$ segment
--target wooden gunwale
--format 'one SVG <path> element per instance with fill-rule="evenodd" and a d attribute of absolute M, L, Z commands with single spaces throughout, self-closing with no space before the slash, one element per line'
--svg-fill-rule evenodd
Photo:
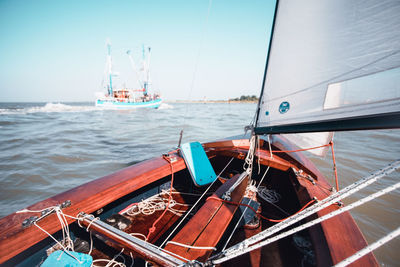
<path fill-rule="evenodd" d="M 113 202 L 122 197 L 169 175 L 171 170 L 168 162 L 161 157 L 158 157 L 139 163 L 93 181 L 87 183 L 32 205 L 26 208 L 30 210 L 39 210 L 60 204 L 67 200 L 71 201 L 71 206 L 63 209 L 64 213 L 75 217 L 81 211 L 89 214 Z M 0 264 L 10 259 L 48 237 L 47 235 L 34 226 L 22 229 L 22 222 L 26 219 L 32 216 L 36 216 L 40 217 L 40 213 L 14 213 L 0 219 Z M 59 222 L 55 215 L 49 215 L 38 223 L 41 227 L 51 234 L 61 230 Z M 247 145 L 248 140 L 231 140 L 204 144 L 206 150 L 210 150 L 209 157 L 213 157 L 212 147 L 231 149 L 229 146 L 240 144 Z M 174 153 L 176 157 L 177 161 L 173 163 L 173 170 L 177 172 L 186 168 L 184 161 L 178 154 Z M 76 221 L 71 218 L 67 218 L 68 224 Z"/>
<path fill-rule="evenodd" d="M 91 213 L 120 198 L 151 183 L 169 175 L 171 170 L 168 162 L 161 157 L 158 157 L 132 166 L 80 186 L 30 206 L 28 209 L 33 210 L 38 210 L 59 204 L 67 200 L 71 200 L 72 205 L 70 207 L 63 209 L 64 214 L 75 216 L 81 211 L 87 213 Z M 47 235 L 34 226 L 23 229 L 21 225 L 23 220 L 33 215 L 40 216 L 40 213 L 14 213 L 0 220 L 0 264 L 6 261 L 37 243 L 46 238 Z M 37 223 L 43 228 L 51 234 L 60 230 L 60 224 L 55 215 L 50 215 Z M 179 157 L 173 164 L 173 169 L 178 172 L 186 167 L 183 160 Z M 68 223 L 74 222 L 75 220 L 67 217 Z"/>

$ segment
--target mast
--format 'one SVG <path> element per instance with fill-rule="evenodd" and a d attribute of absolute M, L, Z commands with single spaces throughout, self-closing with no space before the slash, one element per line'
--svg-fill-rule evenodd
<path fill-rule="evenodd" d="M 111 49 L 111 45 L 110 40 L 107 40 L 107 58 L 108 82 L 109 80 L 108 87 L 108 93 L 111 97 L 113 94 L 112 77 L 112 66 Z"/>
<path fill-rule="evenodd" d="M 259 118 L 261 103 L 264 92 L 266 77 L 267 73 L 268 65 L 270 54 L 272 43 L 274 32 L 275 25 L 277 12 L 279 4 L 279 0 L 276 0 L 275 8 L 270 36 L 269 42 L 267 55 L 266 60 L 265 68 L 264 72 L 262 85 L 256 112 L 256 118 L 254 124 L 255 124 L 254 127 L 256 127 Z"/>
<path fill-rule="evenodd" d="M 143 89 L 144 89 L 143 95 L 147 96 L 149 87 L 149 80 L 150 76 L 149 72 L 151 48 L 149 46 L 148 49 L 148 55 L 146 60 L 146 51 L 144 45 L 142 47 L 143 71 L 144 73 Z"/>
<path fill-rule="evenodd" d="M 136 66 L 132 57 L 131 52 L 129 49 L 127 52 L 126 52 L 129 58 L 132 68 L 136 75 L 140 86 L 143 88 L 144 88 L 144 86 L 143 82 L 140 78 L 140 76 L 137 70 Z"/>
<path fill-rule="evenodd" d="M 145 90 L 145 95 L 147 95 L 149 87 L 150 73 L 150 63 L 151 53 L 151 49 L 152 48 L 148 47 L 148 55 L 147 62 L 146 66 L 147 64 L 146 77 L 146 83 L 147 85 Z"/>

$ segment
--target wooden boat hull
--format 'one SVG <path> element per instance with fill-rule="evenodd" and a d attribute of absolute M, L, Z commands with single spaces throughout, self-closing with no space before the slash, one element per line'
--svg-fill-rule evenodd
<path fill-rule="evenodd" d="M 154 158 L 131 166 L 114 173 L 90 182 L 30 206 L 28 210 L 39 210 L 70 201 L 70 206 L 63 208 L 63 213 L 75 216 L 81 212 L 89 214 L 111 214 L 133 200 L 137 201 L 159 188 L 171 179 L 171 171 L 177 178 L 178 183 L 182 182 L 182 186 L 188 188 L 189 178 L 185 163 L 181 156 L 176 151 L 169 154 L 173 160 L 169 162 L 163 157 Z M 307 158 L 300 153 L 286 153 L 282 155 L 271 157 L 267 149 L 262 147 L 256 154 L 261 167 L 270 166 L 273 170 L 270 178 L 272 185 L 277 184 L 284 185 L 286 199 L 283 204 L 291 214 L 315 197 L 321 200 L 331 193 L 327 190 L 331 187 L 323 176 Z M 365 239 L 349 213 L 344 213 L 308 229 L 308 234 L 312 244 L 312 249 L 315 254 L 315 266 L 326 266 L 334 264 L 353 254 L 367 245 Z M 40 213 L 14 213 L 0 220 L 0 264 L 12 265 L 26 261 L 44 249 L 51 241 L 45 233 L 34 226 L 22 227 L 23 221 L 32 216 L 40 216 Z M 225 140 L 221 141 L 202 144 L 214 168 L 219 172 L 229 159 L 233 158 L 236 165 L 241 167 L 249 146 L 248 140 Z M 245 260 L 248 265 L 268 265 L 273 260 L 283 256 L 269 248 L 263 248 L 253 252 L 249 255 L 238 258 L 237 263 Z M 40 226 L 50 234 L 57 234 L 60 230 L 60 224 L 54 213 L 37 222 Z M 292 145 L 280 137 L 273 137 L 272 146 L 277 149 L 290 150 Z M 177 218 L 169 222 L 161 223 L 163 230 L 149 242 L 157 242 L 176 222 Z M 373 266 L 377 265 L 375 256 L 371 253 L 356 262 L 355 265 L 362 265 Z M 302 170 L 313 177 L 317 185 L 295 176 L 291 168 Z M 263 222 L 260 228 L 241 231 L 242 237 L 235 237 L 235 242 L 261 231 L 262 227 L 267 227 L 268 223 Z M 338 209 L 338 205 L 333 205 L 317 213 L 318 218 L 332 210 Z M 136 228 L 138 232 L 146 233 L 148 225 Z M 221 235 L 213 242 L 213 246 L 226 237 Z M 67 218 L 69 224 L 76 225 L 75 219 Z M 204 256 L 192 258 L 204 260 Z M 289 265 L 282 260 L 281 266 Z M 175 237 L 183 242 L 179 234 Z M 190 221 L 184 226 L 190 225 Z M 209 235 L 215 235 L 210 231 Z"/>

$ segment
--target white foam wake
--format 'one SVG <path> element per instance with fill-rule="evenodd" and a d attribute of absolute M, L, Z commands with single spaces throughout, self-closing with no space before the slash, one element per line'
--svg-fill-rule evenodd
<path fill-rule="evenodd" d="M 158 109 L 173 109 L 174 107 L 172 105 L 165 103 L 161 103 L 161 104 Z"/>
<path fill-rule="evenodd" d="M 68 112 L 82 112 L 93 111 L 99 109 L 94 106 L 88 106 L 70 105 L 59 103 L 48 103 L 44 106 L 38 106 L 16 109 L 0 109 L 0 114 L 20 114 L 41 113 L 47 113 Z"/>

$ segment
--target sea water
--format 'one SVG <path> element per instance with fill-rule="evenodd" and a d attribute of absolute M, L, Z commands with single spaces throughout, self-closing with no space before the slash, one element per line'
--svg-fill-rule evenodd
<path fill-rule="evenodd" d="M 111 110 L 96 108 L 93 103 L 0 103 L 0 218 L 31 204 L 149 158 L 159 156 L 168 151 L 175 149 L 178 144 L 181 130 L 183 130 L 183 142 L 198 141 L 202 142 L 211 141 L 237 135 L 243 135 L 245 126 L 251 124 L 257 105 L 249 103 L 163 103 L 159 109 Z M 336 133 L 334 139 L 339 178 L 339 184 L 341 188 L 400 158 L 400 130 L 383 130 L 376 131 L 342 132 Z M 371 243 L 400 225 L 399 189 L 390 194 L 375 200 L 351 212 L 367 239 Z M 389 266 L 397 266 L 400 261 L 400 240 L 395 240 L 374 252 L 380 263 Z M 396 172 L 343 202 L 349 203 L 378 190 L 399 180 L 400 173 Z M 334 184 L 331 154 L 322 159 L 313 156 L 306 152 L 326 177 L 330 183 Z"/>

